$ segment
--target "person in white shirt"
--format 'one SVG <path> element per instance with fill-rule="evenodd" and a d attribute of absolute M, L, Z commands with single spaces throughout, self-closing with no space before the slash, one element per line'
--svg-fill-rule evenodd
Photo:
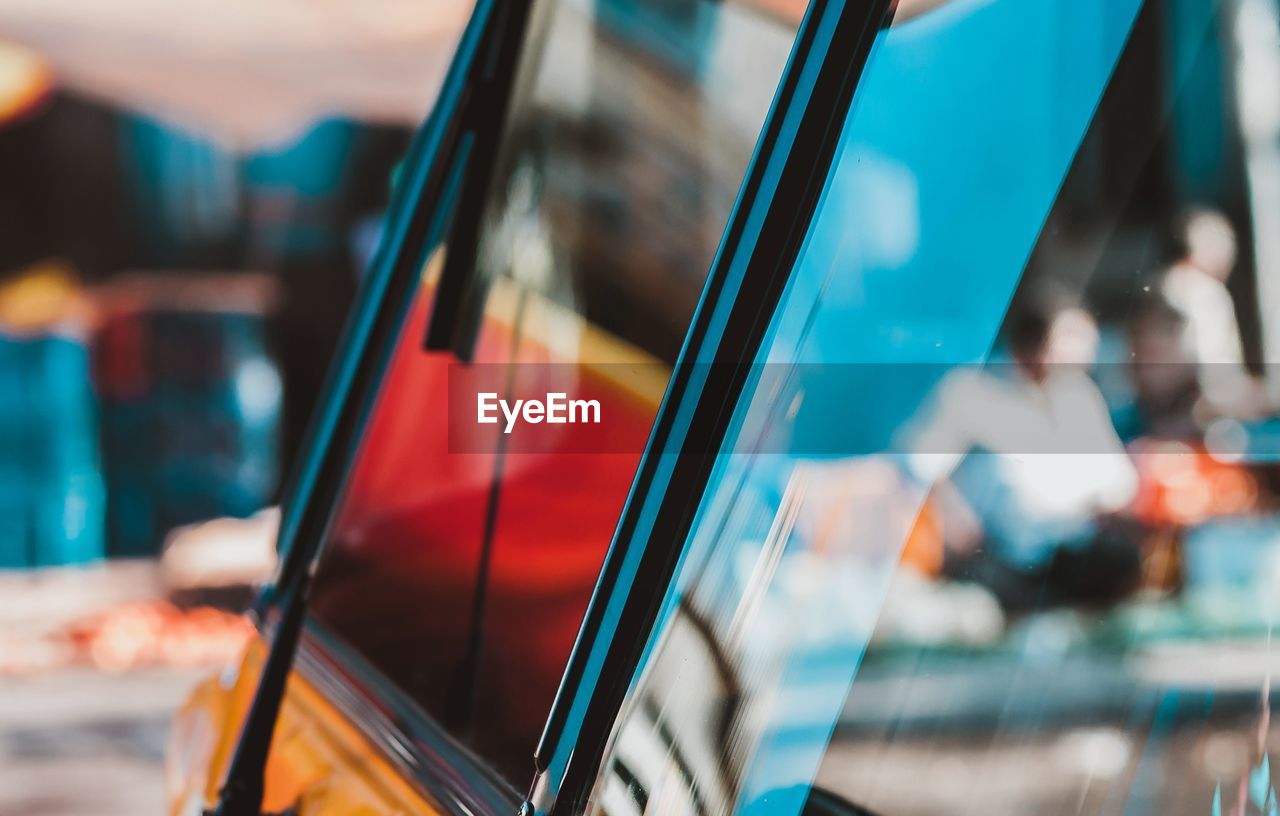
<path fill-rule="evenodd" d="M 949 574 L 987 584 L 1006 607 L 1015 610 L 1051 603 L 1108 602 L 1124 594 L 1135 582 L 1139 563 L 1137 546 L 1129 535 L 1114 536 L 1112 526 L 1101 521 L 1129 504 L 1137 489 L 1137 474 L 1114 429 L 1102 395 L 1085 370 L 1096 348 L 1097 329 L 1089 315 L 1078 309 L 1058 310 L 1025 306 L 1012 312 L 1005 333 L 1012 364 L 953 371 L 941 382 L 934 401 L 907 435 L 907 471 L 953 503 L 961 496 L 967 508 L 944 507 L 944 521 L 973 519 L 979 527 L 967 538 L 979 542 L 976 551 L 950 558 Z"/>
<path fill-rule="evenodd" d="M 1197 364 L 1200 391 L 1207 409 L 1217 414 L 1252 415 L 1259 411 L 1266 391 L 1246 368 L 1242 343 L 1234 303 L 1226 285 L 1237 262 L 1237 244 L 1233 228 L 1224 216 L 1212 210 L 1196 210 L 1184 217 L 1179 231 L 1180 257 L 1162 276 L 1159 283 L 1160 294 L 1186 320 L 1182 341 L 1185 353 Z"/>

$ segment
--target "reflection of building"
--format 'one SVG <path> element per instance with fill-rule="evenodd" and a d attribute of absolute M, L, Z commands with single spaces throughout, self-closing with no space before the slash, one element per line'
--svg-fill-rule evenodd
<path fill-rule="evenodd" d="M 663 358 L 673 360 L 740 183 L 740 172 L 754 148 L 759 113 L 767 108 L 791 43 L 786 25 L 734 4 L 713 5 L 705 2 L 645 3 L 611 0 L 598 3 L 599 33 L 593 35 L 586 0 L 556 4 L 553 19 L 543 21 L 547 34 L 569 52 L 541 67 L 532 105 L 515 109 L 512 123 L 525 147 L 512 149 L 508 162 L 541 162 L 551 247 L 558 262 L 569 264 L 587 318 L 612 327 L 624 338 Z M 754 59 L 745 64 L 740 58 L 743 48 L 751 50 Z"/>
<path fill-rule="evenodd" d="M 636 699 L 614 737 L 615 745 L 611 759 L 599 783 L 597 812 L 615 816 L 638 816 L 643 813 L 706 814 L 726 813 L 735 800 L 743 768 L 734 761 L 745 758 L 733 748 L 740 703 L 745 702 L 733 662 L 724 655 L 713 631 L 688 604 L 676 610 L 642 696 Z"/>

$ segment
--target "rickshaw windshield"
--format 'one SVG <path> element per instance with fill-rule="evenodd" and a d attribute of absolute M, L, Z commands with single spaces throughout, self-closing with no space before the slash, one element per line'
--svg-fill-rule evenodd
<path fill-rule="evenodd" d="M 804 11 L 804 0 L 773 0 L 766 4 L 697 0 L 538 0 L 534 7 L 474 246 L 444 248 L 427 262 L 344 488 L 309 597 L 309 615 L 418 704 L 425 713 L 520 787 L 531 775 L 533 753 L 649 428 Z M 450 425 L 450 382 L 460 371 L 488 377 L 499 397 L 518 379 L 551 369 L 573 382 L 578 393 L 610 401 L 611 416 L 628 440 L 586 457 L 552 434 L 530 448 L 509 449 L 498 427 L 460 433 Z M 474 256 L 453 319 L 463 334 L 464 355 L 423 349 L 442 267 L 463 249 Z"/>
<path fill-rule="evenodd" d="M 614 730 L 587 812 L 612 814 L 800 814 L 818 787 L 878 814 L 1033 813 L 1269 814 L 1278 807 L 1269 757 L 1280 739 L 1270 713 L 1280 656 L 1272 642 L 1280 550 L 1277 361 L 1280 351 L 1279 161 L 1280 24 L 1271 0 L 1193 3 L 1129 0 L 957 0 L 884 30 L 862 77 L 822 201 L 716 465 L 657 624 Z"/>

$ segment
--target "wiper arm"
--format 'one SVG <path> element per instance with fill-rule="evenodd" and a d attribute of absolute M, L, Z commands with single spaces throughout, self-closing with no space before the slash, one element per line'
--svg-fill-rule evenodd
<path fill-rule="evenodd" d="M 340 355 L 330 371 L 323 406 L 311 424 L 305 458 L 294 478 L 278 541 L 283 560 L 274 589 L 263 606 L 264 624 L 272 609 L 278 610 L 271 646 L 215 807 L 205 816 L 261 816 L 267 758 L 305 619 L 306 601 L 319 549 L 342 481 L 340 477 L 354 455 L 358 434 L 351 432 L 370 407 L 373 389 L 355 387 L 361 371 L 371 384 L 367 355 L 384 368 L 395 342 L 396 331 L 376 333 L 378 314 L 386 299 L 416 286 L 424 260 L 454 232 L 458 241 L 475 240 L 485 191 L 471 192 L 475 186 L 486 187 L 496 159 L 498 134 L 489 130 L 500 125 L 507 106 L 531 0 L 478 0 L 460 41 L 433 110 L 415 136 L 387 217 L 387 226 L 370 273 L 345 328 Z"/>

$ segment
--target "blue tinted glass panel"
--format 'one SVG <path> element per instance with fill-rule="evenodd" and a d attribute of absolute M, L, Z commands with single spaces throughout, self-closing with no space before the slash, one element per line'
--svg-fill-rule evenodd
<path fill-rule="evenodd" d="M 1272 104 L 1244 63 L 1277 65 L 1275 6 L 1127 0 L 902 2 L 863 75 L 826 191 L 705 496 L 658 626 L 614 732 L 592 803 L 598 813 L 798 814 L 823 798 L 885 814 L 1026 813 L 1268 813 L 1277 806 L 1269 775 L 1271 678 L 1280 661 L 1270 644 L 1280 538 L 1274 459 L 1276 428 L 1274 255 L 1268 244 L 1280 213 L 1259 190 L 1275 184 L 1276 121 L 1249 129 Z"/>

